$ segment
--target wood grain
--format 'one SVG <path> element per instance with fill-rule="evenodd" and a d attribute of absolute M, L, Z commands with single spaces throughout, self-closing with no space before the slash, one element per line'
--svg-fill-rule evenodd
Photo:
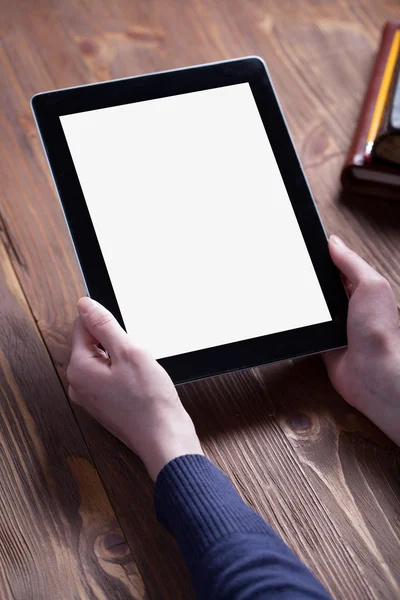
<path fill-rule="evenodd" d="M 397 554 L 400 535 L 399 522 L 397 517 L 400 483 L 397 470 L 400 458 L 400 451 L 365 419 L 345 404 L 329 386 L 319 358 L 292 361 L 186 385 L 180 394 L 190 408 L 207 452 L 220 467 L 229 474 L 246 500 L 260 512 L 318 575 L 335 597 L 352 598 L 395 598 L 399 588 L 400 572 L 393 562 L 393 553 Z M 390 493 L 386 501 L 370 482 L 381 481 L 385 476 Z M 379 536 L 370 525 L 378 520 L 380 524 Z M 365 453 L 370 460 L 366 464 Z"/>
<path fill-rule="evenodd" d="M 144 585 L 87 449 L 22 292 L 4 247 L 0 244 L 0 517 L 0 597 L 6 599 L 102 599 L 107 597 L 142 600 L 146 597 Z"/>
<path fill-rule="evenodd" d="M 28 105 L 30 95 L 40 91 L 249 54 L 260 54 L 267 63 L 328 233 L 336 232 L 390 279 L 400 298 L 400 207 L 363 199 L 359 202 L 340 196 L 339 175 L 355 124 L 381 27 L 386 19 L 399 17 L 398 0 L 326 1 L 238 0 L 204 1 L 93 0 L 43 0 L 39 3 L 0 1 L 0 87 L 2 93 L 0 162 L 2 237 L 33 314 L 62 381 L 69 355 L 69 337 L 77 299 L 84 289 Z M 318 358 L 280 364 L 183 386 L 180 393 L 200 432 L 208 455 L 229 474 L 243 496 L 276 528 L 337 598 L 391 599 L 399 597 L 400 561 L 398 451 L 373 426 L 347 406 L 332 390 Z M 105 431 L 77 411 L 76 416 L 119 521 L 152 598 L 190 598 L 192 593 L 183 564 L 170 537 L 156 523 L 152 509 L 151 487 L 138 460 Z"/>

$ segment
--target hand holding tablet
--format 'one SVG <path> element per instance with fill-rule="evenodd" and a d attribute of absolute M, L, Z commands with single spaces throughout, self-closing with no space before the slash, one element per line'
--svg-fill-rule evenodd
<path fill-rule="evenodd" d="M 108 308 L 132 336 L 155 356 L 176 383 L 293 356 L 346 345 L 347 297 L 338 274 L 329 257 L 326 238 L 262 60 L 249 58 L 40 94 L 33 98 L 32 105 L 89 293 Z"/>

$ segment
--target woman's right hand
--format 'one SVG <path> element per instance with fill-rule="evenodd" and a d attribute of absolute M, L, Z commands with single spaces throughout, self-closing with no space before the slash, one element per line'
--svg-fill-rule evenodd
<path fill-rule="evenodd" d="M 330 236 L 329 248 L 332 259 L 341 272 L 350 298 L 347 327 L 348 339 L 348 347 L 324 353 L 324 358 L 330 379 L 335 388 L 349 404 L 362 412 L 396 443 L 400 446 L 400 335 L 398 309 L 393 291 L 388 281 L 380 275 L 359 256 L 351 250 L 337 236 Z"/>

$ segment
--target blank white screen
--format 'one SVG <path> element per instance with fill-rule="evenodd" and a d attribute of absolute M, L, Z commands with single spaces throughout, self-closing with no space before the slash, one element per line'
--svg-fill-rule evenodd
<path fill-rule="evenodd" d="M 69 115 L 60 117 L 62 125 L 128 334 L 149 349 L 156 359 L 328 321 L 331 317 L 303 239 L 249 85 L 245 83 L 232 86 Z"/>

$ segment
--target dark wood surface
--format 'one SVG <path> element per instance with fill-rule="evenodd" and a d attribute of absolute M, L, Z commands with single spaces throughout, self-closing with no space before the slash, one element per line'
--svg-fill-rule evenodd
<path fill-rule="evenodd" d="M 64 386 L 76 300 L 85 291 L 28 104 L 31 96 L 40 91 L 249 54 L 259 54 L 266 60 L 328 234 L 335 232 L 390 279 L 400 299 L 400 205 L 345 198 L 340 195 L 339 176 L 358 113 L 383 21 L 400 16 L 399 0 L 342 2 L 270 0 L 172 1 L 42 0 L 38 2 L 0 0 L 0 207 L 1 211 L 0 340 L 1 413 L 0 418 L 0 584 L 4 598 L 132 598 L 173 599 L 193 597 L 188 578 L 172 538 L 157 525 L 152 508 L 151 486 L 138 460 L 109 434 L 76 410 L 75 419 L 57 377 Z M 194 419 L 207 453 L 232 479 L 239 491 L 276 529 L 338 599 L 391 599 L 400 597 L 400 451 L 360 414 L 348 407 L 331 388 L 319 357 L 310 357 L 185 385 L 180 391 L 183 400 Z"/>
<path fill-rule="evenodd" d="M 143 582 L 82 436 L 8 257 L 4 245 L 0 244 L 0 399 L 1 407 L 0 430 L 0 597 L 6 599 L 52 599 L 134 598 L 140 600 L 146 597 Z"/>

